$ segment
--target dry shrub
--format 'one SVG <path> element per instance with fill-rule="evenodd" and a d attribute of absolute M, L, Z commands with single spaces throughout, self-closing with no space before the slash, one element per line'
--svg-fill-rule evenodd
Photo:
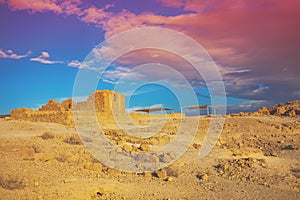
<path fill-rule="evenodd" d="M 8 190 L 23 189 L 25 186 L 22 180 L 19 178 L 11 176 L 1 176 L 0 179 L 0 186 L 3 188 Z"/>
<path fill-rule="evenodd" d="M 28 147 L 28 148 L 32 148 L 33 149 L 35 153 L 41 153 L 42 152 L 42 148 L 41 147 L 34 144 L 35 145 L 29 146 Z"/>
<path fill-rule="evenodd" d="M 182 173 L 182 172 L 179 168 L 175 167 L 167 167 L 165 168 L 168 176 L 179 177 Z"/>
<path fill-rule="evenodd" d="M 67 160 L 67 159 L 66 155 L 61 155 L 55 158 L 55 159 L 60 162 L 66 162 Z"/>
<path fill-rule="evenodd" d="M 72 135 L 74 136 L 70 136 L 65 139 L 64 138 L 64 142 L 72 145 L 81 145 L 82 143 L 80 137 L 76 135 Z"/>
<path fill-rule="evenodd" d="M 44 132 L 40 137 L 44 140 L 51 139 L 52 139 L 56 136 L 52 133 L 48 132 Z"/>
<path fill-rule="evenodd" d="M 297 178 L 300 178 L 300 168 L 293 168 L 295 169 L 291 169 L 292 174 Z"/>

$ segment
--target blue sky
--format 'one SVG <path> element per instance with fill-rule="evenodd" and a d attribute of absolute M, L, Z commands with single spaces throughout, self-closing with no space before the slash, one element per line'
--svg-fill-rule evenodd
<path fill-rule="evenodd" d="M 82 70 L 85 59 L 89 53 L 103 41 L 123 31 L 146 26 L 168 28 L 185 34 L 202 45 L 215 62 L 224 81 L 229 112 L 248 111 L 255 110 L 264 105 L 268 106 L 281 102 L 299 99 L 300 93 L 299 83 L 300 45 L 299 39 L 300 31 L 298 27 L 300 17 L 295 5 L 299 3 L 292 0 L 281 2 L 270 0 L 261 5 L 260 1 L 243 1 L 244 3 L 226 0 L 216 3 L 204 1 L 166 0 L 151 0 L 140 3 L 133 1 L 93 1 L 69 0 L 65 1 L 47 0 L 42 1 L 36 0 L 21 1 L 15 0 L 0 0 L 0 92 L 0 113 L 4 114 L 15 108 L 25 107 L 36 109 L 50 99 L 62 100 L 72 96 L 77 73 Z M 200 104 L 210 104 L 210 94 L 201 76 L 196 74 L 185 61 L 165 52 L 154 50 L 146 50 L 126 55 L 118 59 L 109 69 L 106 79 L 100 79 L 97 89 L 114 89 L 119 78 L 118 74 L 133 73 L 129 71 L 137 66 L 147 62 L 162 63 L 171 67 L 183 74 L 192 85 Z M 179 102 L 169 89 L 153 84 L 138 89 L 132 98 L 127 97 L 127 108 L 140 107 L 146 107 L 157 105 L 176 108 L 194 103 L 188 101 L 189 95 L 184 90 L 177 86 L 179 92 L 186 100 Z M 175 77 L 164 75 L 163 70 L 157 70 L 147 71 L 151 76 L 166 80 Z M 129 81 L 141 81 L 132 77 Z"/>

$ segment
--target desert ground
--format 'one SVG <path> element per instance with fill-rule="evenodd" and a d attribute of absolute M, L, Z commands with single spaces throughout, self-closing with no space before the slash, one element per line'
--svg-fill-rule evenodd
<path fill-rule="evenodd" d="M 212 116 L 184 117 L 192 122 L 199 121 L 199 127 L 195 138 L 184 155 L 169 166 L 157 171 L 144 173 L 131 173 L 119 171 L 103 165 L 89 153 L 78 136 L 75 128 L 56 123 L 36 122 L 6 118 L 0 119 L 0 161 L 1 165 L 0 182 L 0 199 L 300 199 L 300 164 L 299 160 L 300 152 L 300 116 L 293 117 L 267 116 L 248 116 L 228 115 L 221 135 L 213 149 L 208 156 L 200 159 L 198 153 L 205 135 Z M 162 144 L 172 139 L 175 120 L 169 119 L 161 131 L 170 138 L 160 143 L 159 135 L 154 142 L 148 142 L 143 148 L 134 146 L 135 141 L 130 140 L 130 136 L 122 135 L 120 130 L 109 127 L 105 130 L 107 137 L 113 140 L 123 137 L 123 142 L 116 141 L 115 144 L 120 146 L 121 152 L 128 153 L 132 151 L 151 151 L 152 146 Z"/>

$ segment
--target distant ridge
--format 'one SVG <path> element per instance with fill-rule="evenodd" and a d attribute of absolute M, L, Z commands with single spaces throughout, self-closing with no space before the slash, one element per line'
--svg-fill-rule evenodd
<path fill-rule="evenodd" d="M 300 116 L 300 100 L 297 100 L 289 102 L 285 103 L 281 103 L 274 106 L 268 107 L 269 108 L 265 107 L 265 106 L 258 110 L 259 111 L 253 112 L 248 113 L 246 112 L 242 112 L 235 114 L 230 114 L 230 116 L 268 116 L 272 115 L 277 116 L 288 116 L 293 117 Z"/>
<path fill-rule="evenodd" d="M 293 116 L 300 115 L 300 100 L 296 100 L 294 101 L 288 102 L 285 104 L 281 103 L 271 107 L 267 108 L 266 108 L 269 112 L 270 115 L 285 116 Z M 263 109 L 265 109 L 263 106 L 258 112 Z"/>

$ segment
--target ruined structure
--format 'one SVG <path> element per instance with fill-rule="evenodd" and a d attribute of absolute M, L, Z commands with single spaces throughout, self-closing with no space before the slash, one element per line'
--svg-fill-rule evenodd
<path fill-rule="evenodd" d="M 102 90 L 97 90 L 89 96 L 86 101 L 76 103 L 70 98 L 60 103 L 52 99 L 45 105 L 42 106 L 39 110 L 35 110 L 24 108 L 15 109 L 10 111 L 10 116 L 15 119 L 20 119 L 32 121 L 48 122 L 52 122 L 64 124 L 70 126 L 74 126 L 73 111 L 79 111 L 92 110 L 96 111 L 97 115 L 102 116 L 106 118 L 112 118 L 115 116 L 121 116 L 125 115 L 125 100 L 124 95 L 114 91 Z"/>
<path fill-rule="evenodd" d="M 81 111 L 86 110 L 94 110 L 105 115 L 110 115 L 121 116 L 125 115 L 125 99 L 124 95 L 114 91 L 102 90 L 97 90 L 88 97 L 87 101 L 77 103 L 75 106 L 75 110 Z"/>

